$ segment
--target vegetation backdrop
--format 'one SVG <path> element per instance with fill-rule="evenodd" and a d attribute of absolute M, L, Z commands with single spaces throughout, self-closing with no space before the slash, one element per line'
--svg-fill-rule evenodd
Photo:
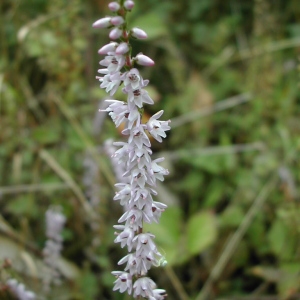
<path fill-rule="evenodd" d="M 150 92 L 156 103 L 146 115 L 164 109 L 166 119 L 170 118 L 172 128 L 165 143 L 160 144 L 153 141 L 154 155 L 163 155 L 170 174 L 159 188 L 159 201 L 169 204 L 160 224 L 150 227 L 169 264 L 150 272 L 160 286 L 166 289 L 170 299 L 188 300 L 227 299 L 299 299 L 300 273 L 300 198 L 299 193 L 300 171 L 300 101 L 299 84 L 300 8 L 298 0 L 175 0 L 136 0 L 136 5 L 129 18 L 130 24 L 144 29 L 150 37 L 145 41 L 135 41 L 133 46 L 136 53 L 142 52 L 155 60 L 156 66 L 142 70 L 143 77 L 150 79 Z M 93 30 L 90 24 L 109 13 L 106 0 L 51 0 L 2 0 L 0 6 L 0 208 L 0 226 L 1 294 L 9 297 L 5 288 L 6 279 L 14 277 L 38 294 L 42 294 L 40 265 L 45 239 L 45 212 L 51 206 L 60 205 L 68 220 L 63 231 L 64 245 L 60 267 L 63 278 L 62 284 L 52 289 L 49 299 L 83 300 L 108 299 L 130 299 L 125 295 L 111 292 L 114 277 L 109 273 L 117 268 L 117 261 L 126 254 L 115 244 L 113 228 L 122 212 L 113 200 L 115 178 L 103 143 L 108 139 L 121 140 L 122 136 L 98 110 L 106 96 L 95 79 L 100 58 L 96 51 L 108 41 L 107 30 Z M 98 200 L 97 219 L 90 219 L 84 209 L 85 203 Z M 122 100 L 121 92 L 115 98 Z"/>

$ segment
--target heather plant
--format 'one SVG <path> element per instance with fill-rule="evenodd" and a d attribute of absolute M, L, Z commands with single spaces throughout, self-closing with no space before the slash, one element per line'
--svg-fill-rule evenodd
<path fill-rule="evenodd" d="M 155 61 L 155 67 L 134 66 L 150 82 L 145 88 L 156 105 L 143 104 L 143 122 L 158 110 L 164 109 L 164 119 L 172 119 L 172 133 L 162 145 L 150 137 L 152 158 L 165 157 L 164 166 L 171 174 L 164 183 L 156 182 L 157 200 L 168 205 L 157 224 L 143 223 L 143 231 L 154 233 L 156 246 L 163 256 L 157 258 L 157 266 L 168 264 L 164 269 L 152 266 L 147 275 L 168 292 L 169 299 L 270 299 L 299 299 L 299 201 L 300 163 L 299 158 L 300 114 L 297 60 L 299 43 L 299 23 L 300 7 L 297 0 L 277 1 L 144 0 L 136 1 L 134 9 L 125 16 L 131 27 L 141 26 L 147 33 L 147 39 L 130 39 L 133 59 L 140 51 Z M 110 201 L 115 175 L 118 183 L 128 184 L 128 176 L 123 177 L 126 165 L 118 164 L 119 156 L 108 158 L 121 147 L 103 142 L 109 138 L 119 142 L 124 123 L 115 130 L 113 122 L 97 110 L 99 100 L 108 97 L 104 89 L 100 89 L 95 79 L 96 43 L 107 40 L 106 31 L 114 29 L 113 24 L 100 31 L 91 28 L 91 22 L 99 16 L 123 17 L 116 12 L 108 13 L 107 0 L 99 1 L 15 1 L 3 0 L 0 10 L 0 207 L 0 262 L 10 260 L 11 268 L 0 267 L 0 299 L 15 299 L 6 283 L 10 278 L 25 296 L 29 290 L 36 294 L 36 299 L 112 299 L 116 300 L 133 298 L 126 293 L 112 292 L 114 278 L 111 274 L 127 248 L 114 243 L 112 226 L 127 207 L 118 207 L 118 201 Z M 69 221 L 63 231 L 64 249 L 60 258 L 61 285 L 51 284 L 51 294 L 45 295 L 43 288 L 43 249 L 45 245 L 44 215 L 49 206 L 60 205 Z M 128 95 L 122 92 L 123 80 L 115 94 L 107 99 L 125 101 Z M 91 207 L 97 220 L 85 212 L 85 203 Z M 101 101 L 100 109 L 106 109 L 111 102 Z M 120 72 L 130 71 L 125 62 Z M 91 119 L 97 114 L 94 124 Z"/>
<path fill-rule="evenodd" d="M 112 155 L 125 170 L 121 176 L 121 182 L 116 184 L 117 192 L 114 199 L 120 202 L 124 209 L 124 213 L 117 222 L 125 224 L 113 226 L 117 229 L 115 243 L 120 243 L 122 248 L 126 246 L 129 253 L 119 261 L 118 265 L 126 264 L 124 271 L 115 271 L 111 273 L 117 277 L 113 290 L 118 290 L 122 293 L 126 291 L 138 299 L 143 298 L 160 300 L 166 298 L 166 292 L 162 289 L 157 289 L 153 280 L 146 276 L 151 266 L 158 266 L 163 256 L 158 250 L 154 241 L 155 235 L 144 231 L 144 223 L 158 222 L 161 215 L 167 205 L 153 200 L 153 195 L 157 195 L 155 188 L 157 180 L 163 181 L 169 171 L 159 164 L 165 159 L 161 158 L 151 160 L 152 149 L 151 151 L 150 135 L 160 143 L 166 136 L 166 131 L 170 129 L 169 122 L 159 120 L 164 111 L 157 112 L 146 123 L 142 122 L 144 105 L 154 103 L 145 88 L 150 81 L 143 79 L 136 65 L 140 65 L 149 67 L 154 65 L 154 61 L 142 53 L 132 56 L 132 47 L 130 43 L 130 39 L 147 39 L 147 33 L 141 29 L 136 27 L 129 30 L 126 19 L 127 13 L 133 9 L 135 3 L 129 0 L 116 2 L 111 2 L 108 6 L 113 15 L 98 20 L 93 24 L 93 28 L 110 28 L 109 37 L 112 41 L 99 49 L 98 53 L 106 57 L 99 62 L 104 68 L 97 70 L 102 75 L 96 77 L 100 83 L 100 87 L 113 96 L 121 85 L 122 91 L 127 97 L 127 101 L 111 100 L 105 100 L 110 104 L 105 110 L 110 116 L 117 127 L 123 124 L 122 134 L 127 137 L 127 142 L 116 142 L 112 144 L 120 148 Z"/>
<path fill-rule="evenodd" d="M 46 219 L 46 232 L 47 240 L 43 249 L 44 261 L 46 267 L 43 273 L 43 285 L 45 293 L 49 293 L 52 284 L 60 284 L 60 274 L 58 268 L 59 261 L 61 256 L 61 252 L 63 248 L 62 244 L 63 240 L 61 234 L 63 228 L 66 221 L 66 218 L 61 211 L 61 207 L 52 207 L 47 210 L 45 215 Z"/>

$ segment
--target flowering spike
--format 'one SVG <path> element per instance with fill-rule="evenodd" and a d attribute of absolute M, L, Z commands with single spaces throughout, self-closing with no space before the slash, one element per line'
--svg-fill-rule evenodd
<path fill-rule="evenodd" d="M 167 205 L 153 200 L 157 193 L 154 189 L 157 180 L 163 181 L 165 176 L 169 174 L 168 170 L 159 164 L 165 159 L 161 158 L 151 160 L 152 153 L 149 135 L 160 142 L 166 137 L 166 131 L 170 129 L 169 121 L 159 121 L 164 111 L 160 111 L 152 116 L 147 123 L 143 123 L 143 105 L 155 103 L 145 89 L 150 80 L 144 80 L 139 71 L 134 65 L 153 66 L 155 61 L 141 53 L 132 58 L 131 51 L 130 38 L 144 39 L 148 37 L 146 32 L 139 28 L 127 29 L 126 16 L 127 12 L 133 8 L 134 2 L 130 0 L 116 2 L 111 2 L 108 7 L 112 11 L 117 12 L 115 16 L 104 18 L 97 21 L 94 27 L 113 27 L 109 34 L 111 40 L 121 39 L 117 42 L 112 42 L 99 49 L 98 53 L 106 56 L 99 63 L 104 67 L 97 71 L 101 75 L 96 77 L 100 83 L 100 87 L 106 90 L 111 95 L 115 94 L 120 85 L 124 86 L 121 91 L 127 96 L 127 102 L 112 99 L 106 100 L 107 104 L 106 109 L 102 110 L 107 112 L 117 127 L 123 125 L 122 135 L 127 138 L 127 142 L 115 142 L 116 151 L 109 149 L 109 155 L 113 160 L 113 164 L 119 182 L 115 186 L 117 190 L 113 200 L 120 202 L 124 209 L 124 213 L 118 220 L 119 225 L 113 226 L 117 230 L 114 242 L 127 249 L 129 253 L 122 258 L 118 264 L 125 265 L 124 271 L 115 271 L 111 273 L 117 277 L 112 290 L 131 294 L 136 298 L 146 298 L 152 300 L 162 300 L 167 296 L 164 290 L 156 288 L 156 284 L 146 275 L 150 268 L 166 265 L 166 259 L 158 250 L 155 244 L 155 235 L 143 232 L 143 223 L 158 223 L 162 212 L 166 209 Z"/>
<path fill-rule="evenodd" d="M 62 244 L 63 238 L 62 240 L 61 232 L 63 228 L 66 221 L 66 217 L 62 213 L 60 207 L 56 207 L 50 208 L 46 211 L 46 232 L 47 240 L 45 246 L 43 250 L 44 260 L 45 265 L 46 263 L 47 269 L 43 275 L 44 290 L 47 292 L 50 291 L 51 285 L 53 283 L 59 283 L 60 279 L 60 274 L 58 271 L 58 261 L 61 255 L 60 255 L 62 248 Z"/>

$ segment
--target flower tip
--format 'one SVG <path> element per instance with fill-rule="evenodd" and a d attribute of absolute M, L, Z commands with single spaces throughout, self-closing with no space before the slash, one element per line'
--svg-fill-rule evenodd
<path fill-rule="evenodd" d="M 136 27 L 132 29 L 131 32 L 132 36 L 138 39 L 146 39 L 148 37 L 146 32 L 139 28 L 136 28 Z"/>
<path fill-rule="evenodd" d="M 124 42 L 122 43 L 117 47 L 115 52 L 116 52 L 117 55 L 122 55 L 128 52 L 129 50 L 128 44 Z"/>
<path fill-rule="evenodd" d="M 120 8 L 120 7 L 119 3 L 115 2 L 111 2 L 108 4 L 108 8 L 112 11 L 115 12 L 119 10 Z"/>
<path fill-rule="evenodd" d="M 157 119 L 162 116 L 162 115 L 164 112 L 164 110 L 161 110 L 159 111 L 152 116 L 153 119 Z"/>
<path fill-rule="evenodd" d="M 121 37 L 122 33 L 122 32 L 119 28 L 115 27 L 117 28 L 112 29 L 110 33 L 109 34 L 109 38 L 113 40 L 115 40 Z"/>
<path fill-rule="evenodd" d="M 139 65 L 146 66 L 154 66 L 155 64 L 155 62 L 150 58 L 149 57 L 142 54 L 138 54 L 136 57 L 136 60 Z"/>
<path fill-rule="evenodd" d="M 118 43 L 114 42 L 112 42 L 108 44 L 103 46 L 103 47 L 98 50 L 98 54 L 105 55 L 109 53 L 110 52 L 111 52 L 115 51 L 118 46 Z"/>
<path fill-rule="evenodd" d="M 112 25 L 117 26 L 118 26 L 124 23 L 124 21 L 123 17 L 119 16 L 114 16 L 116 17 L 112 17 L 110 22 L 111 22 Z"/>
<path fill-rule="evenodd" d="M 92 26 L 94 28 L 105 28 L 111 25 L 110 24 L 111 17 L 104 17 L 106 18 L 102 18 L 93 23 Z"/>
<path fill-rule="evenodd" d="M 128 10 L 130 10 L 134 7 L 135 3 L 131 0 L 126 0 L 124 3 L 124 7 Z"/>

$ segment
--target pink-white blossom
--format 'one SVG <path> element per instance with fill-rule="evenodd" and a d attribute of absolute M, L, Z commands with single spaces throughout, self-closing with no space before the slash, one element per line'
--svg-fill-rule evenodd
<path fill-rule="evenodd" d="M 112 273 L 117 279 L 114 283 L 113 291 L 119 290 L 122 293 L 126 291 L 127 289 L 128 294 L 131 294 L 132 290 L 132 275 L 128 274 L 130 273 L 119 271 L 113 271 Z"/>
<path fill-rule="evenodd" d="M 92 27 L 93 26 L 95 28 L 105 28 L 110 26 L 111 25 L 110 20 L 111 22 L 111 17 L 104 17 L 106 18 L 102 18 L 93 23 Z"/>
<path fill-rule="evenodd" d="M 120 8 L 120 4 L 117 2 L 110 2 L 108 5 L 109 9 L 113 12 L 115 12 L 119 10 Z"/>
<path fill-rule="evenodd" d="M 114 42 L 110 42 L 109 44 L 105 45 L 98 50 L 98 53 L 104 55 L 108 54 L 110 52 L 114 52 L 116 49 L 118 45 L 118 43 Z"/>
<path fill-rule="evenodd" d="M 138 54 L 135 59 L 136 59 L 136 60 L 139 65 L 146 66 L 153 66 L 155 64 L 153 60 L 147 56 L 142 54 Z"/>
<path fill-rule="evenodd" d="M 110 31 L 109 36 L 109 38 L 113 40 L 115 40 L 121 37 L 122 33 L 122 30 L 118 28 L 114 28 Z"/>
<path fill-rule="evenodd" d="M 115 54 L 122 55 L 128 52 L 129 50 L 128 43 L 122 42 L 124 43 L 122 43 L 117 47 L 115 52 L 117 53 Z"/>
<path fill-rule="evenodd" d="M 124 6 L 127 10 L 131 10 L 134 6 L 134 2 L 131 0 L 127 0 L 124 2 Z"/>
<path fill-rule="evenodd" d="M 112 25 L 117 26 L 119 26 L 123 24 L 124 22 L 124 21 L 123 17 L 119 16 L 116 16 L 110 19 L 112 20 L 110 21 Z"/>
<path fill-rule="evenodd" d="M 136 28 L 136 27 L 132 29 L 131 32 L 132 36 L 138 39 L 146 39 L 148 37 L 146 32 L 143 30 L 139 28 Z"/>

